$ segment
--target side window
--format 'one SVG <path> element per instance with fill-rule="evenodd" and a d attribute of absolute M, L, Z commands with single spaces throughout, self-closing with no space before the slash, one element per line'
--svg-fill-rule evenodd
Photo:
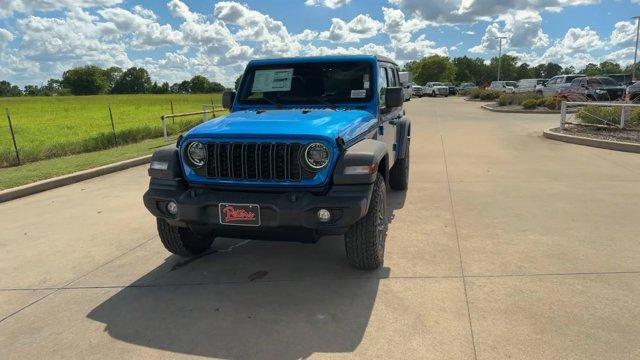
<path fill-rule="evenodd" d="M 379 66 L 379 75 L 378 82 L 379 100 L 380 108 L 384 108 L 385 107 L 386 99 L 386 89 L 388 86 L 388 81 L 386 68 L 382 66 Z"/>
<path fill-rule="evenodd" d="M 399 86 L 398 81 L 397 75 L 395 69 L 388 67 L 387 70 L 389 74 L 391 74 L 390 80 L 389 82 L 391 87 L 395 87 Z"/>

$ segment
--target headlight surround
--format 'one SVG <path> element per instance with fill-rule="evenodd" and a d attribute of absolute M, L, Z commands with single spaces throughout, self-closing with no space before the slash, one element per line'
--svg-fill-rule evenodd
<path fill-rule="evenodd" d="M 200 142 L 194 141 L 187 145 L 186 154 L 189 165 L 193 168 L 201 168 L 205 164 L 207 159 L 207 155 L 206 146 Z"/>
<path fill-rule="evenodd" d="M 318 171 L 322 169 L 328 165 L 330 158 L 330 152 L 328 148 L 324 144 L 320 143 L 309 143 L 304 149 L 302 155 L 304 163 L 310 170 L 314 171 Z"/>

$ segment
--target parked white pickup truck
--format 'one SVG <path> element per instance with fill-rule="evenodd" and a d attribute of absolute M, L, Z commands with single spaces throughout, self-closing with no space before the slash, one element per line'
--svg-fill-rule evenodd
<path fill-rule="evenodd" d="M 424 94 L 433 97 L 440 95 L 447 97 L 449 94 L 449 87 L 439 82 L 430 82 L 425 85 L 424 92 Z"/>

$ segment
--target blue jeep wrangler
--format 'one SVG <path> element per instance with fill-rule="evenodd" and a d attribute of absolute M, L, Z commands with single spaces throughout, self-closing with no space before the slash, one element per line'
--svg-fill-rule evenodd
<path fill-rule="evenodd" d="M 387 224 L 386 187 L 403 191 L 408 187 L 410 124 L 403 111 L 403 89 L 400 83 L 397 64 L 384 57 L 358 55 L 256 60 L 248 64 L 237 92 L 228 91 L 223 94 L 223 105 L 231 113 L 196 126 L 178 140 L 176 148 L 158 150 L 153 155 L 149 170 L 150 184 L 143 203 L 157 219 L 158 236 L 169 251 L 182 256 L 193 256 L 206 251 L 217 237 L 315 242 L 322 235 L 344 235 L 347 261 L 358 269 L 376 269 L 383 264 Z"/>

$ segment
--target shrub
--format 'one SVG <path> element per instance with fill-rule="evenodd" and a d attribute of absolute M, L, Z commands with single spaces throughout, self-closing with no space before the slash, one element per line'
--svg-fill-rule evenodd
<path fill-rule="evenodd" d="M 498 100 L 498 105 L 501 106 L 506 106 L 510 104 L 510 100 L 509 95 L 504 94 L 500 96 Z"/>
<path fill-rule="evenodd" d="M 545 102 L 544 105 L 547 109 L 552 110 L 556 110 L 560 109 L 560 105 L 563 99 L 560 98 L 556 96 L 551 96 L 553 97 L 549 97 L 545 98 Z"/>
<path fill-rule="evenodd" d="M 479 99 L 482 100 L 495 100 L 499 98 L 502 94 L 502 93 L 496 91 L 486 90 L 481 90 L 479 95 Z"/>
<path fill-rule="evenodd" d="M 530 99 L 523 101 L 522 104 L 521 104 L 524 109 L 533 109 L 537 108 L 538 104 L 538 99 Z"/>
<path fill-rule="evenodd" d="M 542 107 L 546 106 L 546 104 L 547 98 L 541 97 L 537 100 L 536 106 Z"/>
<path fill-rule="evenodd" d="M 619 125 L 622 109 L 618 107 L 585 106 L 576 113 L 576 118 L 580 120 L 580 122 L 587 124 L 608 125 Z M 634 109 L 629 111 L 625 121 L 625 128 L 640 128 L 640 109 Z"/>
<path fill-rule="evenodd" d="M 469 91 L 468 96 L 470 99 L 479 99 L 482 90 L 478 88 L 476 89 L 472 89 L 474 90 Z"/>

